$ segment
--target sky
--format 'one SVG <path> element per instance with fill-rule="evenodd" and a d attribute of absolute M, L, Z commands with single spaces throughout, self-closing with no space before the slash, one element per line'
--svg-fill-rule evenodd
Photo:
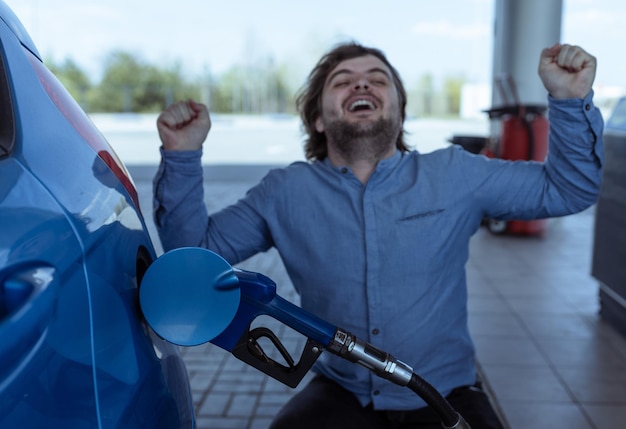
<path fill-rule="evenodd" d="M 70 57 L 96 81 L 100 78 L 107 54 L 115 50 L 129 51 L 154 64 L 172 65 L 178 63 L 186 74 L 193 76 L 218 75 L 231 67 L 272 59 L 278 64 L 287 64 L 291 74 L 301 83 L 320 56 L 338 41 L 353 40 L 382 49 L 409 87 L 426 73 L 440 79 L 450 76 L 460 76 L 473 83 L 490 83 L 492 70 L 493 27 L 495 0 L 317 0 L 310 2 L 285 0 L 5 0 L 24 24 L 44 58 L 60 62 Z M 626 3 L 622 0 L 563 0 L 562 41 L 580 45 L 597 57 L 599 66 L 596 81 L 597 85 L 626 87 L 626 57 L 622 53 L 626 40 Z"/>

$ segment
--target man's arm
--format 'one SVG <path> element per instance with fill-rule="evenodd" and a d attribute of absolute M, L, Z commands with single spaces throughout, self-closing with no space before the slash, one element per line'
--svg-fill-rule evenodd
<path fill-rule="evenodd" d="M 208 215 L 204 201 L 203 174 L 201 162 L 201 151 L 166 151 L 161 149 L 162 159 L 153 181 L 153 218 L 163 247 L 166 252 L 175 248 L 200 245 L 207 227 Z"/>
<path fill-rule="evenodd" d="M 603 146 L 602 142 L 603 122 L 600 112 L 593 104 L 593 95 L 592 86 L 595 78 L 597 66 L 596 58 L 577 46 L 565 44 L 557 44 L 549 48 L 543 49 L 540 55 L 538 73 L 549 94 L 550 104 L 550 148 L 545 166 L 551 186 L 546 192 L 556 189 L 570 211 L 577 211 L 590 205 L 596 200 L 599 190 L 603 160 Z"/>
<path fill-rule="evenodd" d="M 541 52 L 538 71 L 544 85 L 549 92 L 549 107 L 550 129 L 548 158 L 545 163 L 531 162 L 513 162 L 497 159 L 475 161 L 465 175 L 487 217 L 503 219 L 531 219 L 566 215 L 582 210 L 595 202 L 599 191 L 603 153 L 602 137 L 603 121 L 600 112 L 593 104 L 592 86 L 596 71 L 596 59 L 580 48 L 575 46 L 558 44 Z"/>
<path fill-rule="evenodd" d="M 173 104 L 160 115 L 157 124 L 162 143 L 161 154 L 162 159 L 153 183 L 154 199 L 154 219 L 161 242 L 165 251 L 176 248 L 190 246 L 207 248 L 216 252 L 234 264 L 258 252 L 267 250 L 273 244 L 264 219 L 254 202 L 265 202 L 264 186 L 258 185 L 250 191 L 245 199 L 209 216 L 204 200 L 202 156 L 201 148 L 210 128 L 210 120 L 205 106 L 190 101 Z"/>
<path fill-rule="evenodd" d="M 202 145 L 207 136 L 211 126 L 208 109 L 204 105 L 190 100 L 175 103 L 167 107 L 157 118 L 157 128 L 162 144 L 161 150 L 162 160 L 153 183 L 153 216 L 165 251 L 184 246 L 198 246 L 206 229 L 208 217 L 204 202 L 202 168 L 201 163 Z"/>

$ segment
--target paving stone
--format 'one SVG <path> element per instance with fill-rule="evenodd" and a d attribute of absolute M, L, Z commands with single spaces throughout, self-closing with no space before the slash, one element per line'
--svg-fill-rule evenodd
<path fill-rule="evenodd" d="M 251 422 L 251 424 L 250 429 L 265 429 L 269 428 L 270 423 L 271 425 L 272 418 L 258 417 Z"/>
<path fill-rule="evenodd" d="M 232 417 L 225 418 L 207 417 L 199 417 L 196 422 L 196 429 L 247 429 L 250 424 L 250 418 Z"/>
<path fill-rule="evenodd" d="M 205 398 L 203 402 L 197 410 L 196 414 L 199 416 L 225 416 L 227 412 L 229 406 L 232 400 L 232 393 L 219 393 L 210 392 Z"/>
<path fill-rule="evenodd" d="M 245 393 L 243 394 L 237 393 L 233 395 L 232 400 L 227 411 L 227 417 L 239 416 L 243 417 L 255 415 L 255 411 L 257 406 L 259 394 L 255 394 Z"/>

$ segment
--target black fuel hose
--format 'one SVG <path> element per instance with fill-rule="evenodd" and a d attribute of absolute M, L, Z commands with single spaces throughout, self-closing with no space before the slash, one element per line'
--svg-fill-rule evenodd
<path fill-rule="evenodd" d="M 391 381 L 400 386 L 406 386 L 423 399 L 440 418 L 444 429 L 471 429 L 459 413 L 457 413 L 444 397 L 429 383 L 415 373 L 411 367 L 388 353 L 365 342 L 348 332 L 338 328 L 333 339 L 327 347 L 328 351 L 350 361 L 361 365 L 381 377 Z"/>
<path fill-rule="evenodd" d="M 442 426 L 446 429 L 470 429 L 470 427 L 464 420 L 459 413 L 455 411 L 444 397 L 431 385 L 417 374 L 413 373 L 407 387 L 419 395 L 438 415 L 442 422 Z"/>

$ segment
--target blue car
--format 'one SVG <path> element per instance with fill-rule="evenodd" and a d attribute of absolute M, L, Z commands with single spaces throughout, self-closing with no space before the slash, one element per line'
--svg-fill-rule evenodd
<path fill-rule="evenodd" d="M 139 207 L 136 190 L 128 173 L 106 141 L 78 105 L 43 63 L 37 50 L 24 28 L 8 6 L 0 0 L 0 428 L 194 428 L 191 394 L 185 366 L 176 348 L 157 337 L 144 322 L 138 302 L 138 289 L 142 276 L 156 256 Z"/>

